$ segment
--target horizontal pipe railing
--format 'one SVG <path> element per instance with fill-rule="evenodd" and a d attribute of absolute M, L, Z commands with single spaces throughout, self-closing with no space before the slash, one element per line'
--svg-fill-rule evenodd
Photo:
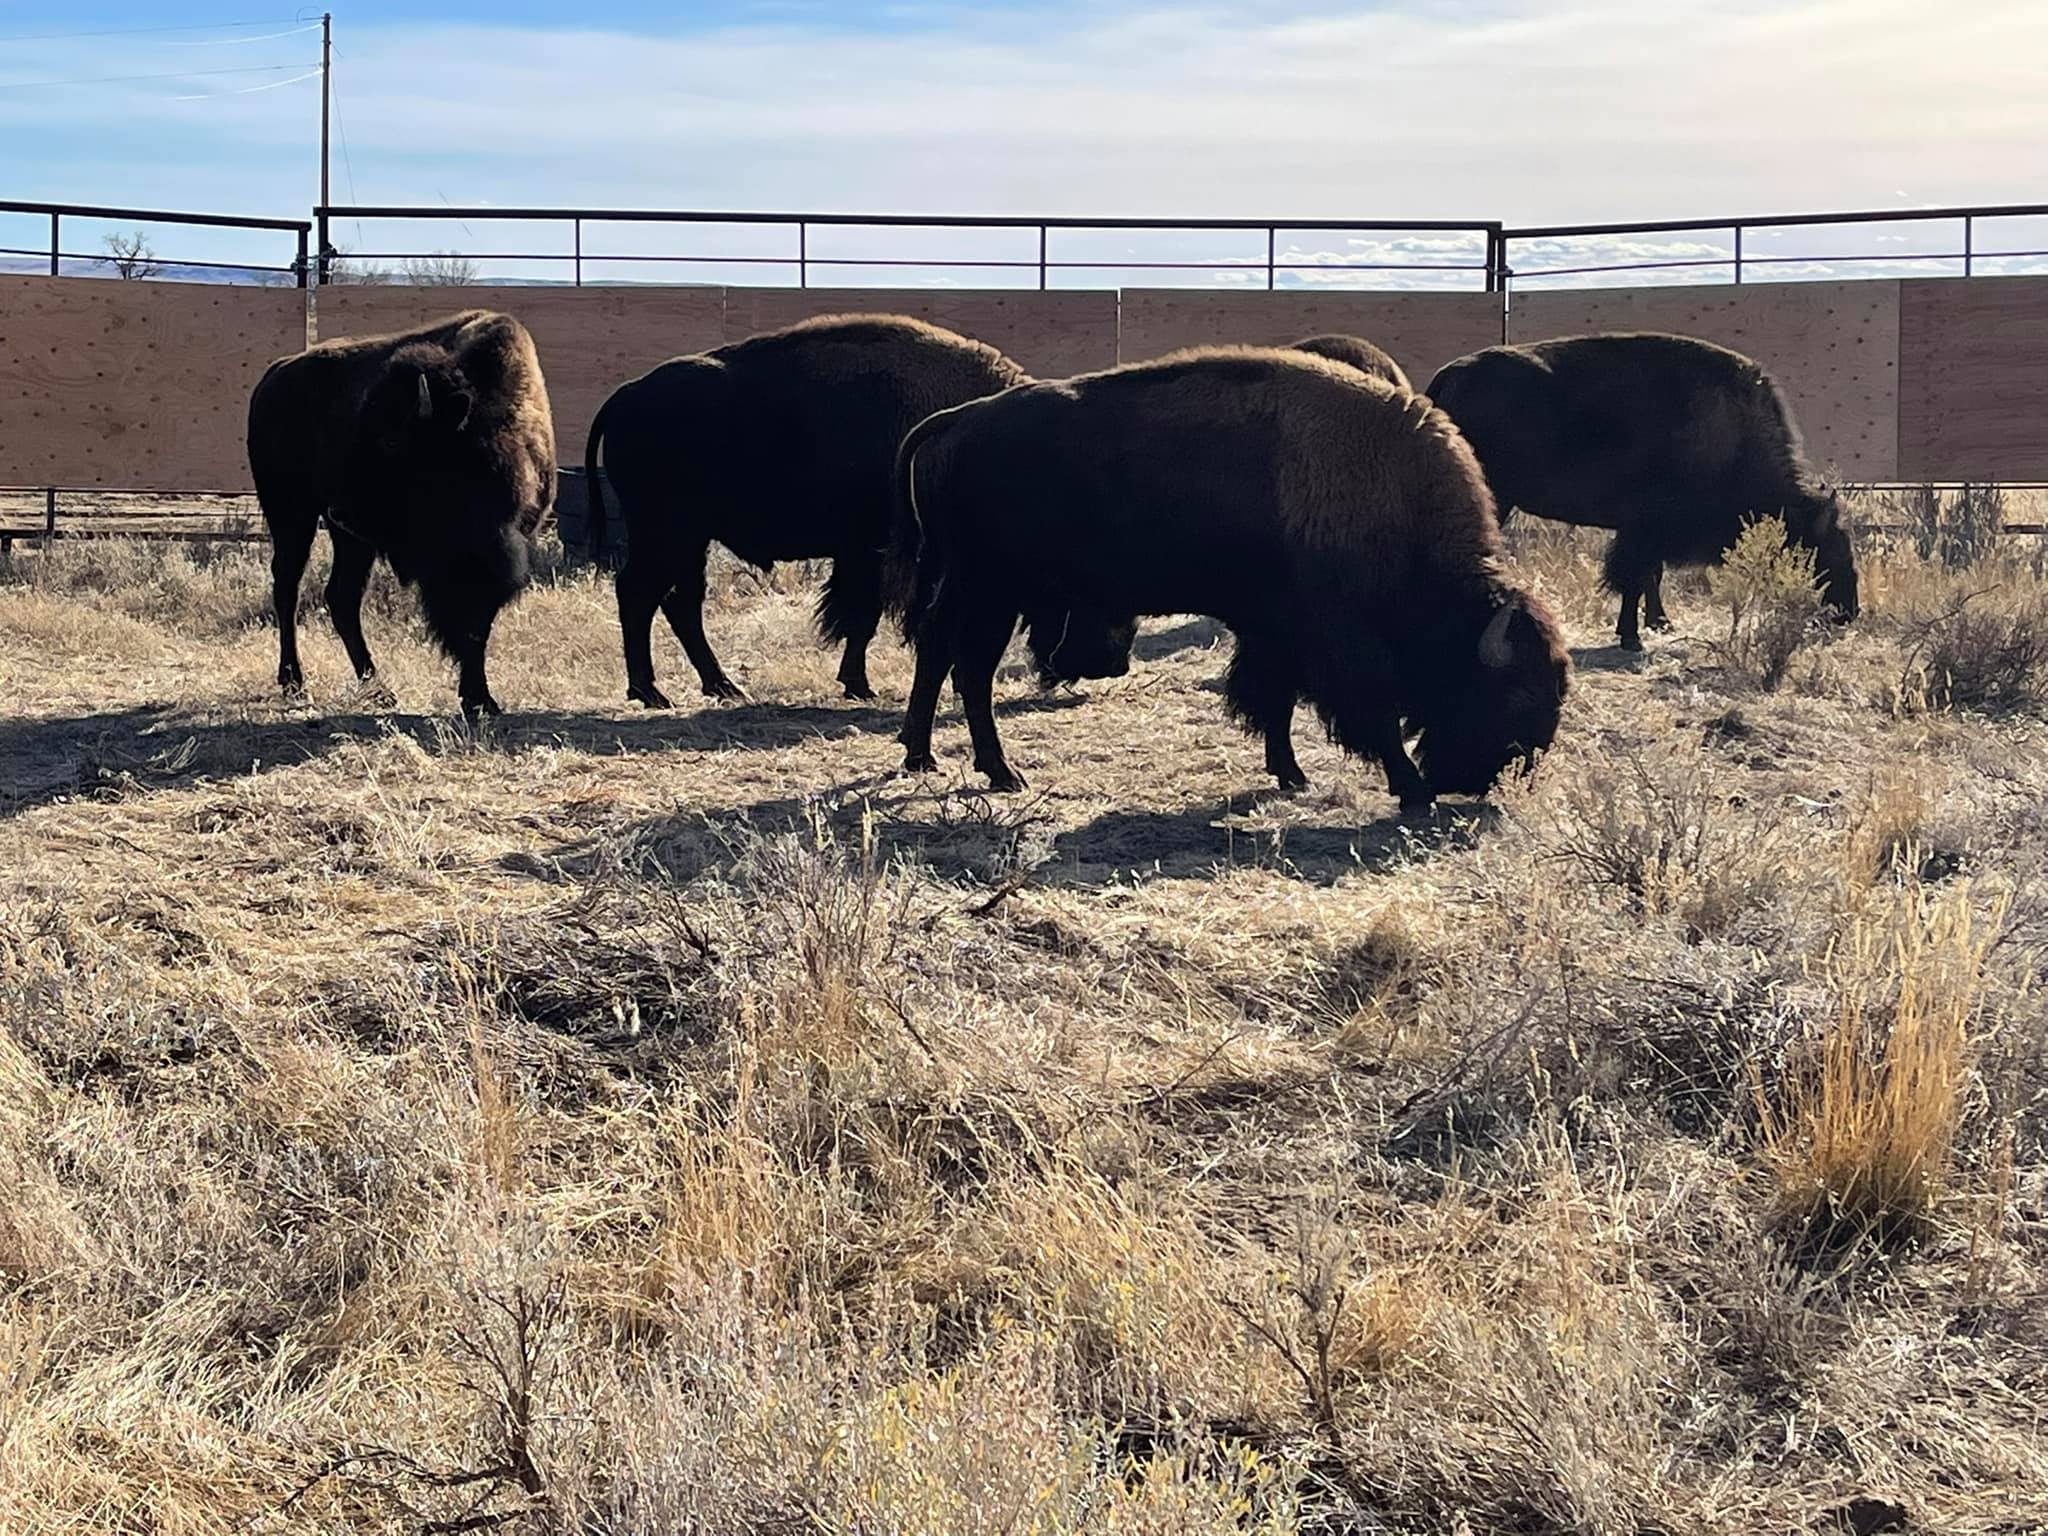
<path fill-rule="evenodd" d="M 243 228 L 290 232 L 311 231 L 312 223 L 308 220 L 166 211 L 113 206 L 7 200 L 0 200 L 0 214 L 11 213 L 105 219 L 150 223 L 173 223 L 197 226 Z"/>

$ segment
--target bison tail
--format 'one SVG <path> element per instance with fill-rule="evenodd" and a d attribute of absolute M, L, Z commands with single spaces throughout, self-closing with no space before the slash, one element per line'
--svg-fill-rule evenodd
<path fill-rule="evenodd" d="M 616 391 L 600 408 L 593 419 L 587 436 L 583 464 L 588 505 L 587 516 L 587 547 L 592 564 L 602 564 L 606 540 L 608 513 L 598 462 L 608 414 L 617 396 Z"/>
<path fill-rule="evenodd" d="M 913 427 L 901 442 L 895 460 L 893 510 L 883 569 L 883 598 L 886 609 L 899 617 L 906 639 L 914 639 L 922 616 L 931 608 L 940 580 L 940 536 L 942 531 L 920 510 L 917 488 L 917 460 L 919 451 L 950 424 L 953 410 L 934 413 Z"/>

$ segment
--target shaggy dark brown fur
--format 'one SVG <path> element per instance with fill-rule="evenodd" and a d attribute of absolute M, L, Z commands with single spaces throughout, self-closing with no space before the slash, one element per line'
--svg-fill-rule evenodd
<path fill-rule="evenodd" d="M 403 581 L 418 588 L 430 629 L 458 665 L 461 706 L 471 717 L 500 711 L 486 684 L 485 653 L 494 618 L 528 581 L 531 536 L 553 504 L 556 475 L 551 412 L 535 350 L 526 330 L 510 316 L 474 309 L 407 333 L 327 342 L 272 364 L 251 394 L 248 449 L 257 492 L 273 543 L 273 595 L 279 630 L 279 682 L 289 695 L 304 690 L 296 637 L 297 593 L 318 525 L 326 519 L 335 557 L 326 593 L 330 614 L 360 680 L 375 676 L 359 613 L 371 564 L 381 555 Z"/>
<path fill-rule="evenodd" d="M 1607 583 L 1622 599 L 1617 631 L 1624 648 L 1639 649 L 1638 602 L 1651 628 L 1667 627 L 1660 586 L 1663 567 L 1717 563 L 1753 519 L 1782 517 L 1791 541 L 1812 551 L 1826 598 L 1844 618 L 1857 612 L 1857 583 L 1850 542 L 1837 495 L 1806 464 L 1792 415 L 1776 382 L 1752 359 L 1700 340 L 1654 333 L 1616 333 L 1486 349 L 1445 365 L 1427 387 L 1429 396 L 1456 421 L 1478 454 L 1503 517 L 1516 508 L 1550 519 L 1617 530 L 1606 563 Z"/>
<path fill-rule="evenodd" d="M 903 435 L 930 413 L 1025 382 L 1023 370 L 991 346 L 905 316 L 824 316 L 697 355 L 671 360 L 614 392 L 594 421 L 585 455 L 592 493 L 592 548 L 603 545 L 604 505 L 596 470 L 600 448 L 628 523 L 627 555 L 616 581 L 630 698 L 660 709 L 670 703 L 655 683 L 649 631 L 659 606 L 710 696 L 740 696 L 705 637 L 702 618 L 705 560 L 712 540 L 763 570 L 780 561 L 829 557 L 834 564 L 817 606 L 823 638 L 845 642 L 838 678 L 849 698 L 872 699 L 865 653 L 886 606 L 885 559 L 893 459 Z M 1041 668 L 1056 678 L 1101 675 L 1127 667 L 1130 641 L 1095 645 L 1101 626 L 1075 623 L 1062 613 L 1033 628 Z"/>
<path fill-rule="evenodd" d="M 898 458 L 899 511 L 918 547 L 917 584 L 905 626 L 917 646 L 916 680 L 902 735 L 908 770 L 931 769 L 931 727 L 941 683 L 950 670 L 968 716 L 977 766 L 999 790 L 1023 783 L 1004 758 L 991 713 L 991 678 L 1021 612 L 1037 604 L 1141 614 L 1201 613 L 1222 620 L 1238 639 L 1226 690 L 1234 715 L 1265 737 L 1267 765 L 1284 787 L 1305 784 L 1288 735 L 1295 703 L 1306 697 L 1343 747 L 1380 760 L 1405 810 L 1424 809 L 1436 792 L 1483 793 L 1509 764 L 1550 745 L 1570 668 L 1549 613 L 1506 579 L 1490 497 L 1472 455 L 1450 422 L 1426 400 L 1327 360 L 1283 349 L 1207 349 L 1070 380 L 1025 387 L 939 414 L 908 437 Z M 1421 772 L 1406 753 L 1405 730 L 1418 732 Z"/>
<path fill-rule="evenodd" d="M 1404 371 L 1391 355 L 1375 344 L 1362 338 L 1343 334 L 1325 334 L 1305 338 L 1290 345 L 1292 349 L 1343 363 L 1404 391 L 1412 390 L 1412 386 Z"/>

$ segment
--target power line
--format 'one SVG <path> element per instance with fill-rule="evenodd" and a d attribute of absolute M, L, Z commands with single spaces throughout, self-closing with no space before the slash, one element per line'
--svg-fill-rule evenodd
<path fill-rule="evenodd" d="M 175 79 L 183 79 L 253 73 L 276 73 L 305 69 L 308 65 L 302 63 L 110 76 L 38 81 L 0 82 L 0 91 Z"/>
<path fill-rule="evenodd" d="M 278 26 L 301 19 L 295 18 L 272 18 L 261 20 L 101 29 L 60 33 L 0 35 L 0 44 L 22 42 L 56 41 L 100 37 L 136 35 L 168 32 L 241 29 L 264 26 Z"/>
<path fill-rule="evenodd" d="M 269 91 L 285 87 L 318 77 L 320 70 L 315 68 L 289 78 L 234 90 L 198 93 L 175 96 L 172 100 L 187 101 L 222 99 L 243 94 L 250 94 Z"/>
<path fill-rule="evenodd" d="M 167 41 L 162 46 L 193 48 L 224 46 L 237 46 L 295 36 L 320 30 L 320 24 L 316 22 L 308 25 L 292 27 L 285 30 L 242 37 Z"/>

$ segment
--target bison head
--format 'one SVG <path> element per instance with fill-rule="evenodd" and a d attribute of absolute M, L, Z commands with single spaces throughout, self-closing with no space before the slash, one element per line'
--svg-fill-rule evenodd
<path fill-rule="evenodd" d="M 1026 616 L 1027 640 L 1043 687 L 1049 688 L 1059 683 L 1127 675 L 1138 624 L 1130 615 L 1109 615 L 1086 608 L 1034 613 Z"/>
<path fill-rule="evenodd" d="M 1794 535 L 1813 552 L 1816 572 L 1823 597 L 1843 620 L 1855 619 L 1859 611 L 1858 581 L 1849 534 L 1843 516 L 1838 493 L 1831 488 L 1823 491 L 1807 526 Z"/>
<path fill-rule="evenodd" d="M 1434 792 L 1475 795 L 1486 793 L 1512 764 L 1533 767 L 1535 755 L 1552 744 L 1569 682 L 1570 663 L 1555 622 L 1541 606 L 1523 594 L 1511 594 L 1494 611 L 1469 652 L 1451 665 L 1441 701 L 1419 716 L 1418 767 Z"/>
<path fill-rule="evenodd" d="M 361 426 L 373 445 L 389 453 L 403 455 L 407 450 L 458 435 L 468 423 L 475 399 L 471 386 L 451 356 L 443 348 L 413 345 L 396 351 L 365 397 Z"/>

